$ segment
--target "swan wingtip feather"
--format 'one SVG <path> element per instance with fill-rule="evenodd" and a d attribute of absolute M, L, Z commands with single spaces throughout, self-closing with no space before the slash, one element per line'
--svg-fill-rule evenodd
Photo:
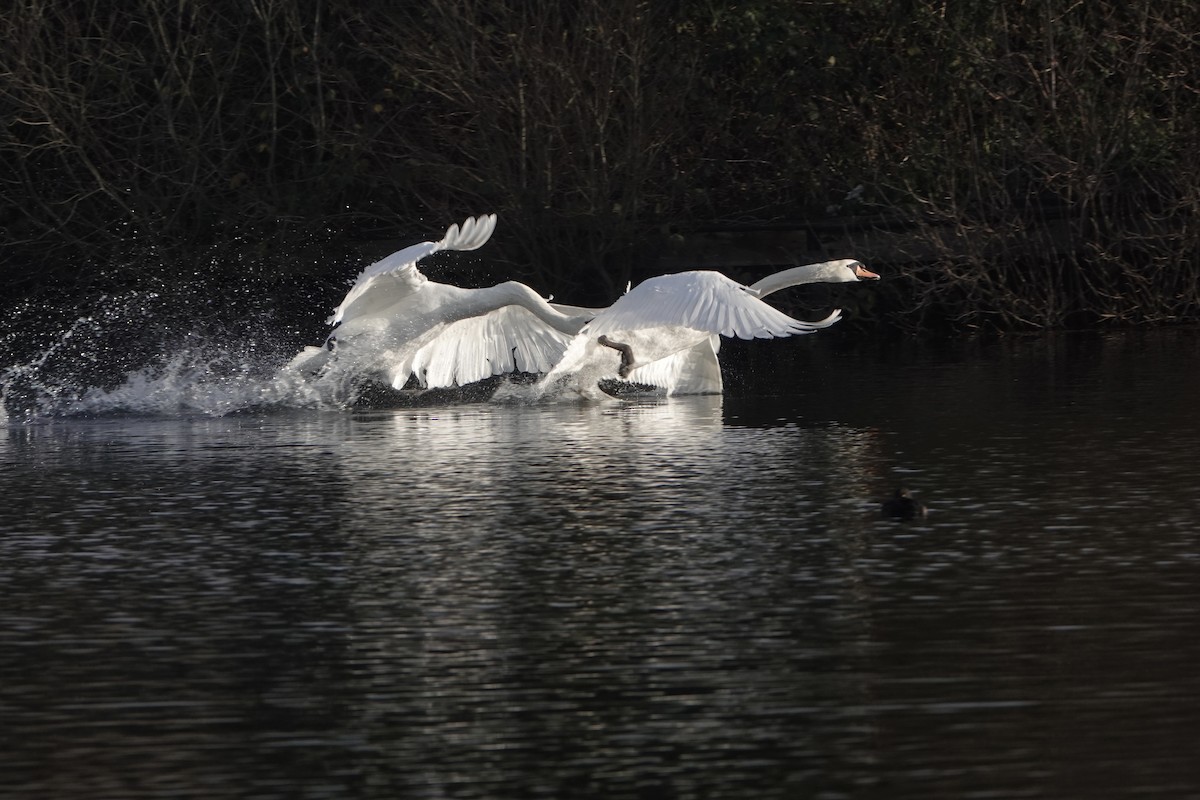
<path fill-rule="evenodd" d="M 438 244 L 440 249 L 450 249 L 464 251 L 477 249 L 488 241 L 495 229 L 497 217 L 495 213 L 466 218 L 461 224 L 454 223 L 447 230 L 446 234 Z"/>

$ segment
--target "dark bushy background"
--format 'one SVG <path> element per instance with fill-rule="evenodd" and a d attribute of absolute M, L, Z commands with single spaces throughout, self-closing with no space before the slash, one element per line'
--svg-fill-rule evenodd
<path fill-rule="evenodd" d="M 503 224 L 466 281 L 519 277 L 569 303 L 607 303 L 628 279 L 643 277 L 664 245 L 712 228 L 853 216 L 858 230 L 903 228 L 911 234 L 885 254 L 890 279 L 877 287 L 876 323 L 917 331 L 1196 321 L 1200 288 L 1200 5 L 1188 0 L 1034 0 L 1019 4 L 972 0 L 749 0 L 737 3 L 612 0 L 432 0 L 420 3 L 302 0 L 71 2 L 12 0 L 0 14 L 0 200 L 2 305 L 203 283 L 258 292 L 327 311 L 366 256 L 433 235 L 468 214 L 499 211 Z"/>

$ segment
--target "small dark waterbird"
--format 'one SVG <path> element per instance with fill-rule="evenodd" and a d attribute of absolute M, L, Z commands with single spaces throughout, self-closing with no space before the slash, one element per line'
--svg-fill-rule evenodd
<path fill-rule="evenodd" d="M 927 509 L 921 502 L 914 497 L 908 489 L 903 487 L 897 489 L 892 497 L 885 501 L 882 505 L 882 513 L 884 517 L 906 520 L 911 520 L 925 517 Z"/>

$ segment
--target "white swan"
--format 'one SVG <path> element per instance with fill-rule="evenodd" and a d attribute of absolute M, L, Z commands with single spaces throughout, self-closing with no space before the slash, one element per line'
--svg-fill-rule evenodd
<path fill-rule="evenodd" d="M 762 302 L 762 297 L 785 288 L 812 282 L 843 282 L 879 279 L 878 275 L 851 258 L 790 268 L 764 278 L 751 286 L 744 286 L 715 271 L 695 271 L 661 276 L 644 281 L 594 318 L 571 343 L 561 361 L 542 380 L 544 388 L 567 385 L 585 395 L 596 396 L 598 382 L 609 377 L 657 387 L 672 395 L 720 393 L 724 389 L 717 355 L 720 335 L 749 339 L 778 337 L 809 333 L 830 326 L 840 318 L 840 310 L 817 322 L 801 322 Z"/>
<path fill-rule="evenodd" d="M 831 282 L 878 278 L 855 260 L 831 261 L 783 270 L 747 288 L 716 272 L 689 272 L 651 278 L 604 310 L 549 303 L 526 285 L 510 281 L 489 288 L 469 289 L 429 281 L 416 266 L 421 259 L 441 250 L 475 250 L 489 240 L 497 222 L 494 214 L 467 219 L 461 226 L 451 225 L 442 240 L 409 246 L 365 268 L 327 322 L 335 326 L 324 347 L 306 347 L 284 369 L 336 382 L 372 376 L 400 389 L 414 376 L 422 389 L 461 386 L 512 371 L 553 374 L 555 381 L 574 372 L 580 385 L 611 376 L 660 387 L 672 394 L 721 392 L 722 386 L 717 352 L 720 334 L 750 338 L 802 334 L 834 323 L 839 312 L 817 323 L 799 322 L 757 299 L 786 287 L 818 281 Z"/>
<path fill-rule="evenodd" d="M 430 281 L 415 266 L 420 259 L 442 250 L 473 250 L 483 245 L 495 230 L 495 214 L 466 219 L 461 227 L 452 224 L 441 241 L 416 243 L 365 268 L 328 321 L 336 327 L 323 347 L 307 347 L 285 367 L 308 375 L 369 376 L 374 373 L 393 387 L 402 388 L 414 374 L 422 388 L 459 386 L 513 371 L 544 373 L 559 361 L 571 339 L 597 312 L 591 309 L 551 304 L 526 285 L 511 280 L 489 288 L 467 289 Z"/>

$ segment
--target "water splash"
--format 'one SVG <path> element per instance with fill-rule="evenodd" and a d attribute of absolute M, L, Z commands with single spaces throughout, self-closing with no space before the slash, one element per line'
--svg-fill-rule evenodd
<path fill-rule="evenodd" d="M 249 411 L 281 409 L 342 409 L 356 405 L 399 406 L 491 401 L 524 404 L 580 398 L 582 393 L 526 373 L 494 377 L 462 388 L 394 391 L 378 365 L 397 362 L 398 354 L 358 343 L 355 349 L 324 360 L 317 371 L 289 367 L 304 343 L 322 334 L 282 321 L 276 307 L 310 310 L 324 305 L 309 298 L 281 299 L 254 281 L 217 291 L 208 283 L 171 285 L 157 291 L 135 290 L 105 294 L 81 306 L 25 301 L 3 313 L 6 325 L 0 332 L 0 424 L 21 424 L 59 417 L 125 414 L 179 416 L 220 416 Z"/>
<path fill-rule="evenodd" d="M 0 423 L 10 424 L 52 417 L 122 413 L 173 415 L 222 415 L 263 407 L 309 407 L 339 402 L 328 387 L 316 390 L 295 374 L 278 370 L 293 352 L 272 314 L 217 313 L 197 302 L 194 291 L 168 296 L 160 292 L 132 291 L 100 296 L 85 309 L 59 310 L 28 301 L 8 311 L 8 325 L 0 338 Z"/>
<path fill-rule="evenodd" d="M 10 325 L 0 337 L 0 424 L 20 424 L 61 417 L 125 414 L 165 416 L 220 416 L 251 411 L 293 409 L 342 409 L 358 405 L 421 405 L 486 401 L 494 398 L 506 403 L 545 400 L 545 391 L 533 389 L 533 375 L 501 376 L 458 389 L 395 391 L 376 373 L 377 353 L 366 348 L 366 357 L 353 358 L 344 353 L 315 375 L 287 367 L 299 347 L 270 310 L 213 317 L 196 306 L 194 293 L 170 296 L 155 292 L 132 292 L 102 296 L 88 310 L 65 312 L 27 303 L 9 312 Z"/>
<path fill-rule="evenodd" d="M 68 415 L 95 415 L 117 413 L 220 416 L 255 409 L 297 407 L 320 405 L 321 400 L 299 377 L 265 369 L 254 355 L 201 347 L 174 353 L 164 363 L 128 373 L 122 383 L 112 388 L 90 388 L 75 399 L 57 409 L 57 413 Z"/>

